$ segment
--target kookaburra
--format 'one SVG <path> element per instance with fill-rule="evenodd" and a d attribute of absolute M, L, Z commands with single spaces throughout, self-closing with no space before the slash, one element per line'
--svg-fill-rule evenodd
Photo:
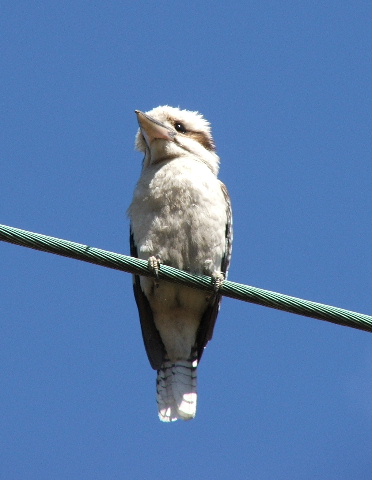
<path fill-rule="evenodd" d="M 219 279 L 227 274 L 231 254 L 232 234 L 232 218 L 230 201 L 226 186 L 217 178 L 219 164 L 209 122 L 199 113 L 166 106 L 160 106 L 146 113 L 136 110 L 139 128 L 136 138 L 136 148 L 144 153 L 143 168 L 128 212 L 131 224 L 131 255 L 149 261 L 150 267 L 156 271 L 158 265 L 165 264 L 195 274 L 203 274 Z M 139 313 L 144 343 L 151 366 L 157 371 L 157 398 L 160 420 L 167 422 L 192 419 L 196 415 L 197 395 L 197 367 L 207 343 L 212 337 L 221 299 L 217 288 L 214 294 L 150 277 L 134 276 L 134 291 Z"/>

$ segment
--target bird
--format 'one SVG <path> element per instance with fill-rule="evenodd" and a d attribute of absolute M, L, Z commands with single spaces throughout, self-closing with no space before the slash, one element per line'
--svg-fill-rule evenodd
<path fill-rule="evenodd" d="M 135 141 L 135 148 L 144 154 L 141 175 L 135 188 L 132 202 L 128 210 L 130 222 L 130 243 L 131 255 L 147 261 L 153 277 L 133 275 L 134 294 L 138 309 L 143 339 L 149 361 L 153 369 L 157 371 L 156 387 L 159 419 L 164 422 L 193 419 L 196 415 L 197 401 L 197 367 L 207 344 L 212 337 L 222 297 L 218 289 L 227 276 L 231 256 L 232 240 L 232 214 L 230 197 L 226 187 L 217 177 L 220 161 L 211 132 L 211 125 L 199 112 L 186 110 L 165 105 L 157 107 L 147 112 L 135 110 L 139 126 Z M 180 269 L 192 274 L 212 276 L 215 288 L 212 293 L 158 279 L 157 274 L 162 264 Z"/>

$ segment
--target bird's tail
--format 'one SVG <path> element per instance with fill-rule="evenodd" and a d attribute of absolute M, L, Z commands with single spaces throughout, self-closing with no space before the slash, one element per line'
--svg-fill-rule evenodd
<path fill-rule="evenodd" d="M 166 359 L 158 371 L 157 380 L 157 400 L 160 420 L 164 422 L 172 422 L 180 419 L 189 420 L 195 417 L 197 404 L 197 361 L 187 360 L 173 363 Z"/>

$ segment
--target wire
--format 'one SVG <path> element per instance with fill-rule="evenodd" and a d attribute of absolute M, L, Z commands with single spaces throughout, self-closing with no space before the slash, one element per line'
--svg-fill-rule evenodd
<path fill-rule="evenodd" d="M 314 318 L 366 331 L 372 332 L 372 317 L 367 315 L 286 295 L 225 280 L 218 292 L 221 295 L 300 315 Z M 144 276 L 153 276 L 153 272 L 148 267 L 147 261 L 69 241 L 32 232 L 0 224 L 0 240 L 34 249 L 72 258 L 106 267 Z M 159 273 L 159 279 L 171 281 L 207 291 L 213 292 L 215 287 L 212 278 L 204 275 L 194 275 L 162 264 Z"/>

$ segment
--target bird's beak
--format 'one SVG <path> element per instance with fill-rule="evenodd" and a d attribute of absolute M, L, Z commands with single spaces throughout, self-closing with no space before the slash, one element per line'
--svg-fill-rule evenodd
<path fill-rule="evenodd" d="M 173 140 L 176 134 L 176 131 L 143 112 L 138 110 L 135 110 L 140 128 L 143 135 L 148 146 L 150 146 L 151 142 L 156 139 Z"/>

